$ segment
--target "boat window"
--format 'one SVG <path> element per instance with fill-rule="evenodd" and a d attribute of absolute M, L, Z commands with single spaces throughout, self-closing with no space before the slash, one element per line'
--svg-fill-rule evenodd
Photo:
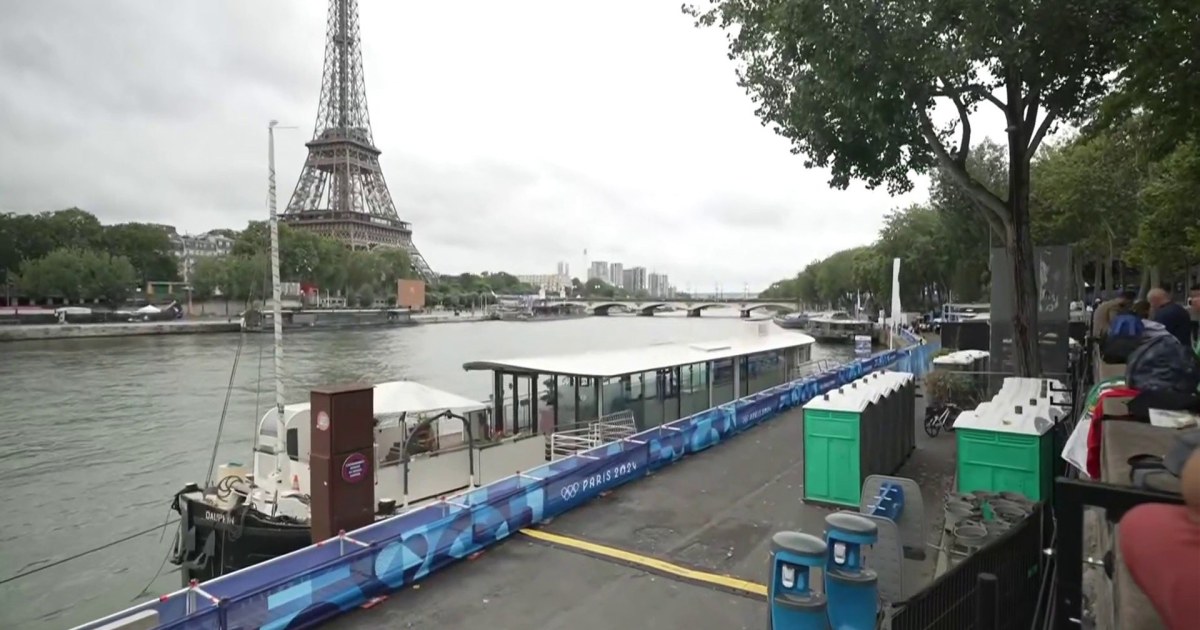
<path fill-rule="evenodd" d="M 273 411 L 269 416 L 263 419 L 260 424 L 259 431 L 260 436 L 270 438 L 278 438 L 277 428 Z"/>
<path fill-rule="evenodd" d="M 298 457 L 299 447 L 299 434 L 298 429 L 294 428 L 286 430 L 286 451 L 288 458 L 294 461 L 299 461 Z"/>

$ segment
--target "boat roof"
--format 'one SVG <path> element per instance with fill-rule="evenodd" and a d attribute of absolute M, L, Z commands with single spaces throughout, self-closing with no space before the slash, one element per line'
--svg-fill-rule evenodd
<path fill-rule="evenodd" d="M 374 407 L 374 416 L 391 416 L 403 413 L 415 413 L 450 410 L 478 409 L 486 407 L 485 403 L 431 387 L 414 381 L 401 380 L 376 384 L 373 389 Z M 307 402 L 285 405 L 285 417 L 290 417 L 290 413 L 308 410 L 311 404 Z M 274 414 L 272 409 L 267 415 Z"/>
<path fill-rule="evenodd" d="M 826 313 L 810 317 L 810 321 L 816 322 L 839 323 L 871 323 L 869 319 L 856 318 L 852 315 L 844 311 L 834 311 L 836 312 Z"/>
<path fill-rule="evenodd" d="M 472 361 L 462 365 L 465 370 L 487 370 L 516 373 L 586 377 L 615 377 L 673 367 L 810 345 L 816 340 L 806 334 L 790 331 L 781 331 L 776 333 L 734 338 L 722 341 L 654 344 L 633 349 L 598 351 L 567 355 Z"/>

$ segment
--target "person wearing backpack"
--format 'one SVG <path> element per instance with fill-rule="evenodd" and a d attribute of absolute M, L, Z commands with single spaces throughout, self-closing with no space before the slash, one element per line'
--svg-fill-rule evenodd
<path fill-rule="evenodd" d="M 1141 317 L 1131 310 L 1123 309 L 1114 314 L 1107 330 L 1100 340 L 1101 357 L 1106 363 L 1115 364 L 1122 364 L 1126 362 L 1133 351 L 1139 347 L 1145 338 L 1146 327 Z"/>

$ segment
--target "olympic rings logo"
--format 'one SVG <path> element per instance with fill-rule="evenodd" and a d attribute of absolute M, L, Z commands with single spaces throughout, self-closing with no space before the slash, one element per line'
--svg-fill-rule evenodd
<path fill-rule="evenodd" d="M 560 495 L 563 500 L 569 501 L 576 497 L 580 491 L 580 482 L 575 482 L 562 487 L 560 491 Z"/>

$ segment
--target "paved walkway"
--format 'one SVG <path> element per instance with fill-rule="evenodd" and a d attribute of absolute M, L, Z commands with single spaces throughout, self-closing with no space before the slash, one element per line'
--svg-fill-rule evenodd
<path fill-rule="evenodd" d="M 518 534 L 474 559 L 453 565 L 370 609 L 356 611 L 327 624 L 338 629 L 381 628 L 609 630 L 613 628 L 715 630 L 767 627 L 766 605 L 757 590 L 765 580 L 770 537 L 782 528 L 820 533 L 829 510 L 802 504 L 803 471 L 801 410 L 793 411 L 557 518 L 532 534 Z M 917 449 L 899 474 L 916 480 L 923 490 L 926 506 L 940 506 L 954 475 L 954 434 L 928 439 L 918 425 Z M 905 561 L 906 582 L 923 585 L 932 578 L 937 554 L 928 554 L 925 561 Z M 929 541 L 935 541 L 941 529 L 941 510 L 929 509 Z"/>

